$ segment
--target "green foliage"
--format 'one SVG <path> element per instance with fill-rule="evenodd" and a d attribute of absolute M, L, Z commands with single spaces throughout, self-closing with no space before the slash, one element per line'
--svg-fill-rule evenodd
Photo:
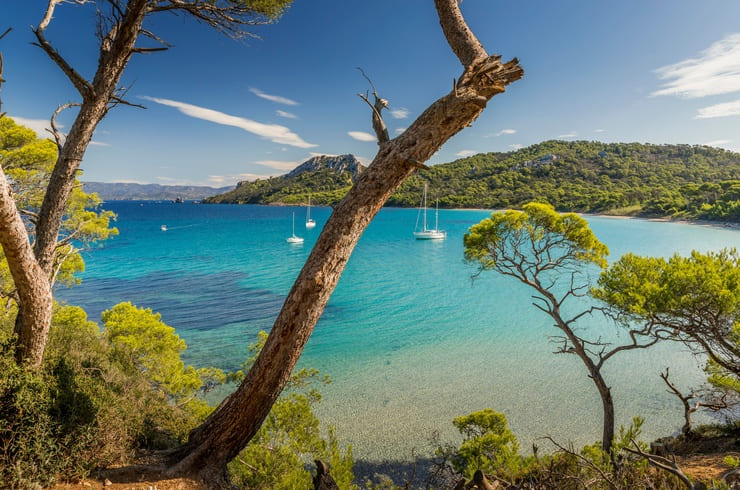
<path fill-rule="evenodd" d="M 509 478 L 516 475 L 522 463 L 522 459 L 518 454 L 519 447 L 517 439 L 508 427 L 505 415 L 488 408 L 467 415 L 455 418 L 453 423 L 463 437 L 463 440 L 451 461 L 454 469 L 470 480 L 478 468 L 487 474 Z"/>
<path fill-rule="evenodd" d="M 92 323 L 81 308 L 56 305 L 42 368 L 39 372 L 18 367 L 13 357 L 12 321 L 3 322 L 0 331 L 0 463 L 0 480 L 9 488 L 27 488 L 37 484 L 52 484 L 55 478 L 76 479 L 86 475 L 92 468 L 127 462 L 138 448 L 163 449 L 183 441 L 189 431 L 202 421 L 212 409 L 196 396 L 201 385 L 178 381 L 193 374 L 178 359 L 173 359 L 170 347 L 179 344 L 171 338 L 175 334 L 157 325 L 160 338 L 153 339 L 146 331 L 125 328 L 125 323 L 134 318 L 151 327 L 151 319 L 135 308 L 125 304 L 115 308 L 115 344 Z M 162 364 L 170 370 L 168 374 L 161 368 L 145 370 L 141 367 L 147 362 L 157 363 L 157 354 L 163 354 Z M 223 379 L 223 373 L 198 370 L 200 378 Z"/>
<path fill-rule="evenodd" d="M 277 20 L 291 4 L 293 0 L 229 0 L 229 3 L 244 5 L 250 9 L 253 14 L 263 16 L 272 21 Z"/>
<path fill-rule="evenodd" d="M 38 138 L 33 130 L 17 125 L 11 118 L 3 117 L 0 121 L 0 161 L 11 185 L 18 208 L 27 213 L 34 213 L 40 208 L 48 181 L 57 158 L 57 146 L 51 140 Z M 55 262 L 58 269 L 56 280 L 69 286 L 77 282 L 74 275 L 84 270 L 84 263 L 80 254 L 80 248 L 95 242 L 104 240 L 118 233 L 115 228 L 110 227 L 110 222 L 116 218 L 112 212 L 100 210 L 101 201 L 96 194 L 86 194 L 79 183 L 75 181 L 76 186 L 72 191 L 65 210 L 65 216 L 59 234 L 59 246 L 55 253 Z M 0 292 L 8 294 L 13 291 L 14 287 L 4 255 L 0 252 Z M 29 221 L 29 231 L 33 238 L 32 222 Z"/>
<path fill-rule="evenodd" d="M 90 427 L 75 427 L 55 422 L 53 415 L 57 402 L 54 378 L 45 372 L 39 372 L 16 364 L 13 357 L 13 343 L 4 342 L 0 347 L 0 439 L 0 479 L 7 488 L 28 488 L 36 484 L 48 485 L 54 482 L 55 475 L 69 471 L 74 474 L 77 470 L 74 455 L 80 451 L 80 447 L 90 440 Z"/>
<path fill-rule="evenodd" d="M 634 321 L 655 324 L 697 349 L 707 352 L 710 356 L 706 369 L 710 382 L 720 389 L 738 394 L 740 389 L 740 254 L 734 249 L 707 253 L 693 252 L 687 257 L 676 255 L 668 259 L 626 254 L 603 273 L 593 294 Z"/>
<path fill-rule="evenodd" d="M 352 174 L 348 172 L 339 173 L 328 169 L 320 169 L 310 172 L 306 172 L 293 176 L 272 177 L 265 179 L 259 179 L 252 182 L 242 182 L 232 191 L 208 198 L 204 201 L 210 203 L 267 204 L 279 203 L 288 204 L 306 204 L 310 193 L 312 204 L 321 205 L 333 204 L 342 199 L 352 186 L 353 178 Z"/>
<path fill-rule="evenodd" d="M 249 444 L 229 466 L 232 479 L 238 485 L 253 489 L 268 488 L 290 489 L 313 488 L 310 472 L 304 468 L 316 458 L 329 464 L 331 475 L 341 489 L 356 488 L 351 484 L 354 477 L 352 472 L 353 462 L 351 447 L 342 455 L 333 427 L 329 426 L 326 438 L 321 435 L 319 420 L 312 411 L 322 397 L 314 385 L 329 383 L 328 376 L 321 377 L 316 369 L 302 369 L 292 375 L 286 390 L 273 406 L 267 418 L 258 432 Z M 260 332 L 256 343 L 250 345 L 250 357 L 243 365 L 241 370 L 230 377 L 239 382 L 256 359 L 267 338 L 267 333 Z"/>
<path fill-rule="evenodd" d="M 175 333 L 175 329 L 163 323 L 159 313 L 154 313 L 149 309 L 138 308 L 129 302 L 116 305 L 103 313 L 104 333 L 113 350 L 114 355 L 126 360 L 143 372 L 150 381 L 165 393 L 176 398 L 188 397 L 202 386 L 205 378 L 212 382 L 223 383 L 226 379 L 225 373 L 212 368 L 197 370 L 191 366 L 186 367 L 180 357 L 186 346 L 185 342 Z"/>
<path fill-rule="evenodd" d="M 732 457 L 733 456 L 727 456 L 723 459 L 723 463 L 733 469 L 740 467 L 740 459 Z"/>
<path fill-rule="evenodd" d="M 597 240 L 584 219 L 573 213 L 559 214 L 551 205 L 538 203 L 528 203 L 523 206 L 523 211 L 494 212 L 490 217 L 471 227 L 468 233 L 464 236 L 465 254 L 466 260 L 476 263 L 484 269 L 492 269 L 496 267 L 496 261 L 501 260 L 512 247 L 531 249 L 534 254 L 545 253 L 551 260 L 552 268 L 563 265 L 559 260 L 574 260 L 579 262 L 592 263 L 600 267 L 605 267 L 609 248 Z"/>
<path fill-rule="evenodd" d="M 599 288 L 594 292 L 600 299 L 638 315 L 652 314 L 657 315 L 664 314 L 679 317 L 682 311 L 707 309 L 719 316 L 737 317 L 740 312 L 740 256 L 736 250 L 724 250 L 717 252 L 702 253 L 694 251 L 687 257 L 676 255 L 668 259 L 651 257 L 643 257 L 628 253 L 621 257 L 599 280 Z M 736 331 L 732 336 L 740 336 Z"/>

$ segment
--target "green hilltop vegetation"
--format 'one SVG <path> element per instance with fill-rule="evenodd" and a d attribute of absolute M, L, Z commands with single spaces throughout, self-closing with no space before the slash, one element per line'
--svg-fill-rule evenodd
<path fill-rule="evenodd" d="M 707 146 L 620 143 L 547 141 L 517 151 L 505 153 L 484 153 L 421 170 L 407 180 L 388 202 L 388 206 L 411 207 L 419 204 L 424 182 L 428 182 L 431 200 L 438 199 L 442 208 L 518 208 L 530 201 L 548 202 L 558 210 L 653 217 L 740 221 L 740 154 Z M 298 204 L 306 202 L 310 192 L 312 203 L 319 205 L 335 204 L 346 194 L 357 175 L 344 169 L 338 173 L 327 167 L 311 168 L 303 164 L 288 175 L 238 184 L 236 189 L 207 200 L 214 203 Z M 354 160 L 349 154 L 340 158 Z"/>
<path fill-rule="evenodd" d="M 203 202 L 210 203 L 268 204 L 302 204 L 306 202 L 310 193 L 312 202 L 321 205 L 334 204 L 344 197 L 364 168 L 353 155 L 328 156 L 328 155 L 313 157 L 283 176 L 239 182 L 234 190 L 208 198 Z"/>

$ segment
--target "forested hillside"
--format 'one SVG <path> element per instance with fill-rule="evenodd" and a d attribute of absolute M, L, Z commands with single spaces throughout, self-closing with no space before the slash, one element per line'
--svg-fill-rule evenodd
<path fill-rule="evenodd" d="M 345 195 L 364 168 L 353 155 L 328 156 L 324 155 L 313 157 L 283 176 L 239 182 L 236 188 L 226 193 L 208 198 L 205 202 L 209 203 L 268 204 L 299 204 L 307 202 L 309 193 L 313 202 L 317 204 L 332 204 L 339 201 Z"/>
<path fill-rule="evenodd" d="M 515 152 L 481 154 L 430 168 L 410 178 L 389 201 L 389 205 L 412 206 L 418 203 L 424 180 L 428 181 L 433 197 L 439 197 L 440 207 L 499 208 L 518 207 L 530 201 L 548 202 L 560 210 L 643 215 L 680 216 L 691 218 L 740 220 L 740 154 L 704 146 L 639 144 L 547 141 Z"/>
<path fill-rule="evenodd" d="M 424 182 L 428 182 L 430 200 L 439 199 L 440 208 L 517 208 L 530 201 L 548 202 L 560 210 L 650 216 L 669 216 L 681 218 L 740 221 L 740 154 L 705 146 L 620 143 L 546 141 L 514 152 L 480 154 L 420 171 L 406 181 L 387 203 L 391 206 L 415 206 L 419 204 Z M 351 176 L 323 169 L 292 176 L 278 177 L 243 184 L 229 193 L 211 198 L 208 202 L 271 203 L 304 203 L 310 193 L 314 204 L 332 204 L 341 199 L 351 186 Z"/>

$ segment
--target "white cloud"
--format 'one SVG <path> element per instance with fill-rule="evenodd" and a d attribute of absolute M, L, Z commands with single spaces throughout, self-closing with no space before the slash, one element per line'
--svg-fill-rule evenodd
<path fill-rule="evenodd" d="M 310 152 L 309 154 L 313 157 L 318 157 L 323 156 L 332 157 L 339 156 L 336 154 L 330 154 L 315 152 Z"/>
<path fill-rule="evenodd" d="M 509 148 L 511 148 L 514 150 L 522 149 L 523 145 L 519 143 L 517 143 L 509 145 Z"/>
<path fill-rule="evenodd" d="M 398 108 L 390 111 L 390 113 L 394 119 L 403 119 L 407 118 L 410 112 L 408 109 L 404 108 Z"/>
<path fill-rule="evenodd" d="M 89 144 L 91 146 L 96 146 L 107 147 L 112 146 L 108 143 L 107 143 L 96 141 L 90 141 Z"/>
<path fill-rule="evenodd" d="M 274 142 L 302 148 L 311 148 L 319 145 L 312 144 L 305 141 L 287 127 L 275 124 L 266 124 L 258 122 L 245 118 L 234 116 L 210 109 L 172 100 L 157 98 L 146 96 L 141 97 L 156 103 L 175 108 L 184 114 L 192 117 L 223 125 L 236 127 Z"/>
<path fill-rule="evenodd" d="M 401 128 L 396 128 L 395 131 L 396 134 L 401 134 L 407 130 L 407 128 L 405 127 L 399 127 Z"/>
<path fill-rule="evenodd" d="M 267 94 L 256 88 L 250 88 L 249 91 L 259 97 L 276 103 L 293 106 L 298 105 L 298 102 L 288 98 L 276 95 Z"/>
<path fill-rule="evenodd" d="M 512 129 L 504 129 L 495 134 L 495 136 L 510 135 L 515 134 L 516 132 L 516 130 Z"/>
<path fill-rule="evenodd" d="M 38 119 L 26 118 L 18 116 L 14 116 L 8 115 L 8 117 L 14 120 L 16 124 L 27 127 L 35 131 L 39 138 L 50 138 L 51 134 L 45 129 L 50 127 L 50 119 Z M 57 126 L 60 128 L 64 126 L 58 124 Z"/>
<path fill-rule="evenodd" d="M 740 115 L 740 100 L 736 100 L 736 101 L 718 104 L 702 108 L 698 110 L 698 114 L 693 118 L 700 119 L 724 117 Z"/>
<path fill-rule="evenodd" d="M 254 162 L 255 164 L 275 169 L 284 172 L 290 171 L 300 164 L 302 162 L 290 161 L 263 160 Z"/>
<path fill-rule="evenodd" d="M 459 157 L 467 157 L 475 155 L 479 153 L 479 152 L 472 150 L 462 150 L 458 152 L 455 155 Z"/>
<path fill-rule="evenodd" d="M 723 139 L 719 140 L 715 140 L 704 143 L 703 144 L 703 145 L 708 146 L 718 147 L 722 147 L 726 145 L 731 142 L 731 140 Z"/>
<path fill-rule="evenodd" d="M 603 129 L 598 128 L 600 129 L 595 129 L 594 132 L 597 133 L 601 133 L 605 132 L 605 130 Z"/>
<path fill-rule="evenodd" d="M 285 111 L 281 110 L 277 110 L 276 113 L 279 116 L 290 119 L 298 119 L 298 116 L 292 113 Z"/>
<path fill-rule="evenodd" d="M 662 67 L 656 70 L 658 77 L 664 80 L 669 80 L 658 90 L 653 92 L 651 96 L 671 95 L 689 98 L 698 98 L 712 95 L 725 94 L 740 91 L 740 32 L 728 36 L 721 40 L 714 43 L 708 48 L 701 52 L 698 58 L 690 58 L 680 62 Z"/>
<path fill-rule="evenodd" d="M 359 163 L 360 162 L 362 165 L 367 166 L 372 162 L 372 159 L 365 157 L 359 156 L 355 156 L 355 157 Z"/>
<path fill-rule="evenodd" d="M 376 141 L 376 137 L 373 135 L 366 132 L 358 131 L 349 131 L 347 134 L 351 137 L 357 140 L 362 141 L 370 142 L 371 141 Z"/>
<path fill-rule="evenodd" d="M 570 138 L 574 138 L 578 136 L 577 132 L 573 131 L 571 132 L 566 134 L 562 134 L 558 135 L 558 138 L 568 139 Z"/>

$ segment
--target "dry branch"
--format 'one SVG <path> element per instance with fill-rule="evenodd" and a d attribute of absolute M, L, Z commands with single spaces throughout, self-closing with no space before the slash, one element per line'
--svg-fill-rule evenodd
<path fill-rule="evenodd" d="M 655 467 L 668 472 L 678 477 L 688 490 L 693 490 L 698 489 L 683 472 L 676 462 L 674 456 L 670 459 L 654 454 L 645 453 L 633 438 L 631 442 L 636 446 L 634 450 L 628 447 L 623 448 L 626 451 L 639 456 L 643 458 Z"/>
<path fill-rule="evenodd" d="M 363 76 L 370 84 L 373 90 L 374 103 L 370 103 L 368 94 L 359 94 L 357 95 L 368 104 L 373 112 L 372 123 L 373 129 L 378 140 L 378 145 L 381 146 L 390 140 L 387 128 L 382 116 L 382 110 L 388 108 L 388 101 L 378 96 L 375 86 L 371 80 L 360 67 L 356 68 L 361 72 Z"/>

